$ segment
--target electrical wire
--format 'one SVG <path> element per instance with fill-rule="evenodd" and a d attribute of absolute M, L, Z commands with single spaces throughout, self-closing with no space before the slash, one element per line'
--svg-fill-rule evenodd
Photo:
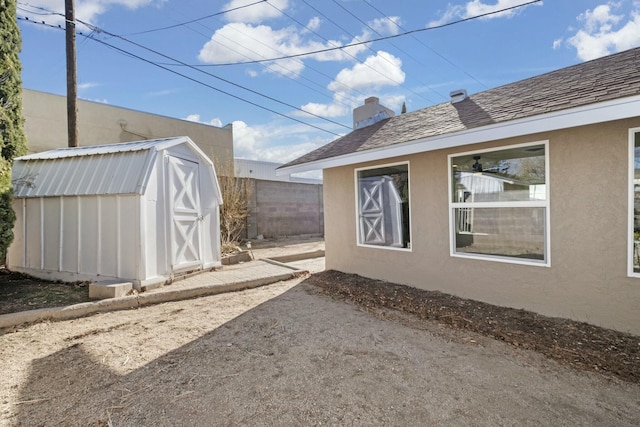
<path fill-rule="evenodd" d="M 351 130 L 351 127 L 330 119 L 305 110 L 288 103 L 279 100 L 275 98 L 244 86 L 233 82 L 229 80 L 197 68 L 191 67 L 187 64 L 181 61 L 164 54 L 156 50 L 152 49 L 130 40 L 122 36 L 116 35 L 96 26 L 83 21 L 77 18 L 76 21 L 82 24 L 96 33 L 104 34 L 121 40 L 160 56 L 183 66 L 186 66 L 196 71 L 204 74 L 254 94 L 309 115 L 342 127 Z M 93 40 L 98 40 L 94 37 L 89 37 Z M 156 65 L 160 64 L 154 63 Z"/>
<path fill-rule="evenodd" d="M 469 77 L 486 89 L 489 87 L 472 75 L 467 72 L 459 66 L 451 61 L 447 58 L 419 39 L 413 35 L 411 35 L 412 38 L 439 57 L 452 66 L 462 72 Z M 407 30 L 393 20 L 383 12 L 377 8 L 368 0 L 362 0 L 385 18 L 391 22 L 401 30 L 407 32 Z M 530 3 L 521 5 L 524 6 L 528 5 L 532 3 Z"/>
<path fill-rule="evenodd" d="M 164 27 L 153 29 L 132 33 L 125 34 L 121 36 L 128 36 L 144 34 L 154 32 L 170 29 L 186 25 L 203 20 L 213 17 L 221 15 L 251 6 L 268 1 L 266 0 L 259 0 L 252 3 L 218 12 L 213 14 L 208 15 L 188 21 Z"/>
<path fill-rule="evenodd" d="M 268 2 L 269 5 L 302 27 L 321 38 L 326 42 L 335 46 L 332 42 L 315 31 L 291 16 L 271 3 Z M 343 53 L 362 65 L 370 69 L 381 76 L 398 85 L 402 84 L 401 82 L 397 81 L 368 64 L 362 61 L 355 56 L 344 50 Z M 342 28 L 316 8 L 308 4 L 306 0 L 302 0 L 305 4 L 324 17 L 350 36 L 354 39 L 358 38 L 350 34 L 346 29 Z M 336 81 L 336 83 L 342 84 L 344 83 Z M 428 101 L 432 102 L 424 97 L 422 98 Z M 369 48 L 372 52 L 377 53 L 370 48 Z M 416 93 L 416 95 L 422 97 L 421 95 Z M 385 61 L 389 62 L 385 57 Z"/>
<path fill-rule="evenodd" d="M 126 56 L 137 59 L 164 70 L 198 84 L 256 107 L 296 122 L 335 136 L 340 136 L 342 135 L 290 116 L 231 93 L 184 74 L 140 56 L 120 48 L 97 38 L 91 36 L 90 40 L 94 41 L 114 50 Z M 19 17 L 18 15 L 17 19 L 32 23 L 45 26 L 56 29 L 64 29 L 59 25 L 48 24 L 44 21 L 40 22 L 32 20 L 27 17 Z M 77 34 L 83 37 L 88 37 L 83 32 L 77 32 Z M 338 123 L 341 126 L 348 127 Z"/>
<path fill-rule="evenodd" d="M 224 82 L 231 85 L 280 104 L 320 119 L 348 129 L 352 129 L 350 127 L 338 122 L 315 114 L 304 110 L 291 104 L 279 100 L 275 98 L 231 81 L 200 69 L 193 67 L 189 67 L 188 64 L 164 54 L 156 50 L 149 48 L 138 43 L 112 33 L 93 25 L 78 19 L 75 19 L 79 22 L 98 33 L 102 33 L 134 45 L 135 46 L 175 62 L 183 66 L 186 66 L 196 71 Z"/>
<path fill-rule="evenodd" d="M 435 26 L 415 29 L 392 35 L 372 39 L 365 41 L 355 42 L 339 46 L 321 49 L 295 54 L 265 59 L 240 62 L 229 63 L 211 64 L 214 66 L 226 66 L 242 64 L 249 64 L 295 58 L 344 49 L 365 44 L 397 38 L 412 34 L 439 29 L 492 15 L 519 8 L 544 1 L 542 0 L 532 0 L 526 3 L 476 15 Z"/>
<path fill-rule="evenodd" d="M 379 36 L 383 36 L 378 31 L 373 28 L 337 1 L 333 0 L 334 3 L 348 14 L 354 18 L 363 25 Z M 321 12 L 316 8 L 310 5 L 306 0 L 301 0 L 306 4 L 317 12 L 319 13 L 343 31 L 347 32 L 348 35 L 350 33 L 335 22 Z M 421 98 L 431 103 L 436 103 L 432 100 L 415 91 L 409 88 L 408 91 Z M 392 78 L 381 73 L 379 73 L 391 81 L 399 85 L 403 83 L 397 81 Z M 406 56 L 411 57 L 411 55 L 396 46 L 392 44 L 395 48 L 406 55 Z M 394 65 L 390 60 L 383 56 L 380 56 L 380 58 L 389 64 Z M 372 52 L 377 55 L 377 52 L 367 45 L 367 48 Z M 350 34 L 355 40 L 357 37 Z M 423 82 L 422 84 L 426 86 Z"/>

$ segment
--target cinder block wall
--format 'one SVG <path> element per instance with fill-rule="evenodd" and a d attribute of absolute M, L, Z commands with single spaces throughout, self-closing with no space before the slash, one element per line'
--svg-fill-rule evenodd
<path fill-rule="evenodd" d="M 306 235 L 324 235 L 323 189 L 322 184 L 311 184 L 279 181 L 257 180 L 252 179 L 252 190 L 249 206 L 249 215 L 247 222 L 246 237 L 251 240 L 261 235 L 265 238 Z"/>

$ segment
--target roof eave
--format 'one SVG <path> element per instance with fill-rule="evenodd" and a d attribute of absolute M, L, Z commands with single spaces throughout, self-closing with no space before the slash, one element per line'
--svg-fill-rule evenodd
<path fill-rule="evenodd" d="M 457 132 L 430 137 L 384 147 L 294 165 L 277 169 L 277 175 L 292 174 L 349 165 L 436 150 L 463 146 L 531 134 L 599 123 L 639 116 L 640 106 L 640 95 L 596 103 L 570 109 L 563 110 Z"/>

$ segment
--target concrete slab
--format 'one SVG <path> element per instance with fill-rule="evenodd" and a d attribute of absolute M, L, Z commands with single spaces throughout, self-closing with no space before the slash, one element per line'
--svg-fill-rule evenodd
<path fill-rule="evenodd" d="M 104 281 L 89 284 L 89 299 L 100 299 L 117 298 L 125 296 L 134 288 L 131 282 Z"/>
<path fill-rule="evenodd" d="M 154 304 L 210 295 L 262 286 L 307 274 L 309 270 L 269 263 L 263 260 L 256 260 L 241 264 L 226 266 L 222 270 L 204 272 L 175 281 L 169 285 L 139 293 L 127 294 L 132 288 L 132 283 L 108 282 L 97 282 L 90 285 L 90 296 L 102 295 L 102 300 L 77 304 L 65 307 L 48 308 L 0 315 L 0 329 L 35 322 L 49 320 L 64 320 L 76 318 L 102 312 L 132 309 Z M 315 260 L 306 260 L 310 262 Z"/>

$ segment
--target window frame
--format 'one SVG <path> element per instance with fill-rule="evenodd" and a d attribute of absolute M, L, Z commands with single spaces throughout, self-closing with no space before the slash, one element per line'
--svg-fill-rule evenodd
<path fill-rule="evenodd" d="M 378 165 L 354 168 L 354 180 L 355 206 L 355 221 L 356 243 L 356 247 L 370 248 L 406 252 L 412 252 L 413 244 L 413 234 L 411 229 L 413 225 L 413 221 L 411 213 L 411 195 L 412 191 L 410 162 L 408 160 L 397 162 L 380 164 Z M 408 201 L 409 217 L 409 246 L 408 248 L 383 245 L 376 245 L 361 243 L 360 238 L 361 234 L 360 225 L 360 200 L 358 174 L 358 172 L 385 168 L 386 167 L 401 166 L 406 164 L 409 187 Z"/>
<path fill-rule="evenodd" d="M 628 217 L 627 240 L 627 276 L 630 277 L 640 278 L 640 272 L 634 272 L 633 264 L 634 248 L 634 226 L 635 190 L 634 186 L 635 172 L 635 138 L 636 134 L 640 134 L 640 127 L 639 127 L 629 129 L 628 138 Z"/>
<path fill-rule="evenodd" d="M 448 204 L 450 252 L 450 257 L 490 261 L 515 264 L 546 267 L 551 267 L 550 228 L 550 185 L 549 140 L 539 141 L 508 145 L 449 154 L 447 158 L 448 184 Z M 544 200 L 522 201 L 478 202 L 453 202 L 453 196 L 454 180 L 452 164 L 454 158 L 462 156 L 473 155 L 527 147 L 544 145 L 545 171 L 545 190 L 546 196 Z M 544 208 L 545 212 L 544 243 L 544 259 L 540 260 L 485 254 L 456 252 L 456 227 L 455 210 L 461 208 L 502 208 L 526 208 L 535 207 Z"/>

